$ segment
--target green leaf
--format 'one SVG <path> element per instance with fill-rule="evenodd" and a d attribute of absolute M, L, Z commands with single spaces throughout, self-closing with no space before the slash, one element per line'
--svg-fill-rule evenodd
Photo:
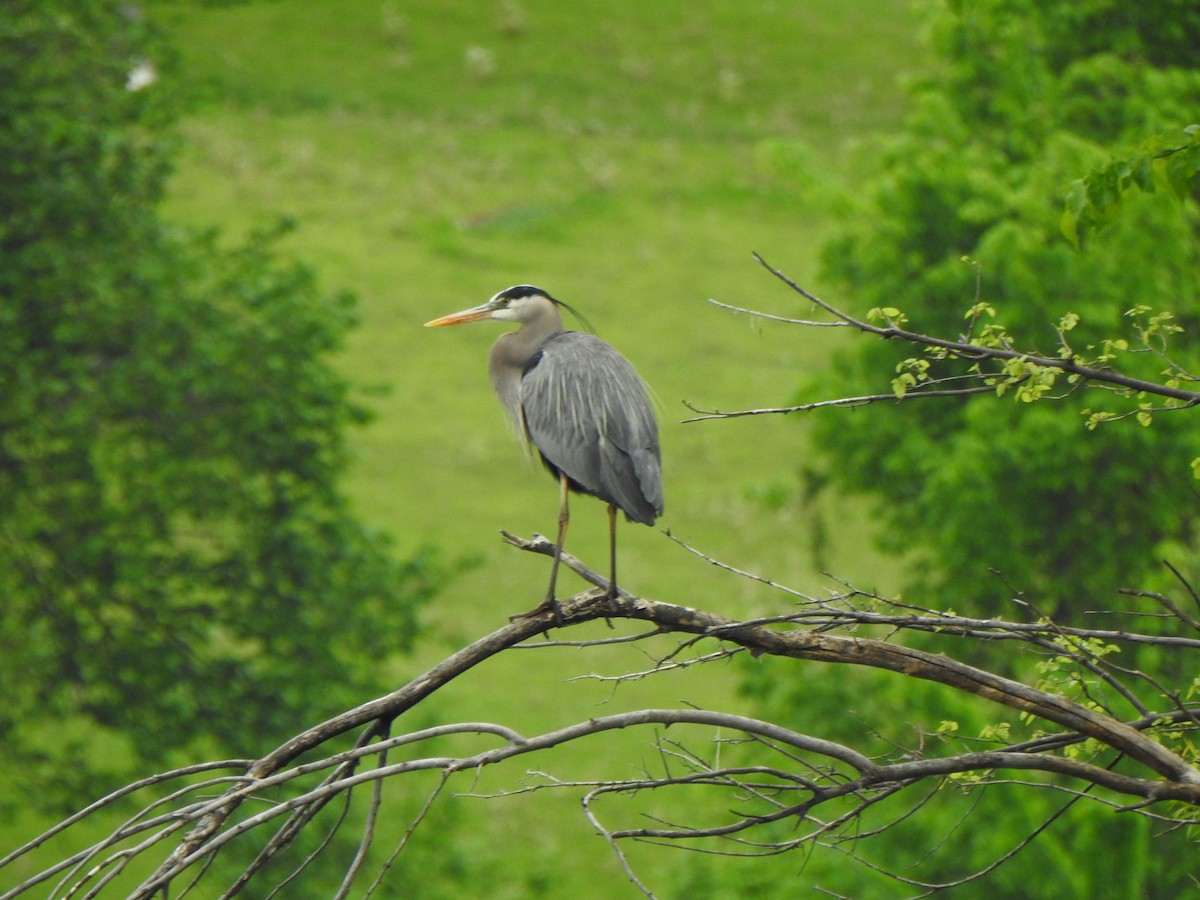
<path fill-rule="evenodd" d="M 1200 187 L 1200 131 L 1195 126 L 1156 135 L 1071 184 L 1064 198 L 1059 230 L 1076 249 L 1081 248 L 1087 236 L 1112 224 L 1121 213 L 1128 197 L 1135 193 L 1151 193 L 1162 189 L 1181 201 L 1193 196 Z"/>

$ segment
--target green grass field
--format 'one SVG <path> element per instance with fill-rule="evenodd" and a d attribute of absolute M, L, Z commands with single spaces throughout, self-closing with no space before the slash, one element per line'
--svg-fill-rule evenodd
<path fill-rule="evenodd" d="M 419 326 L 437 314 L 476 304 L 510 283 L 534 282 L 578 306 L 638 367 L 661 401 L 668 507 L 664 525 L 724 560 L 781 576 L 806 570 L 805 522 L 797 510 L 771 512 L 760 500 L 789 491 L 804 460 L 803 423 L 779 418 L 683 425 L 684 401 L 722 409 L 785 403 L 799 375 L 827 358 L 829 335 L 750 321 L 709 306 L 708 298 L 796 314 L 803 306 L 750 260 L 752 250 L 813 285 L 816 249 L 836 207 L 836 178 L 854 145 L 895 123 L 903 104 L 896 77 L 919 64 L 915 15 L 906 3 L 737 4 L 615 5 L 600 19 L 550 3 L 282 4 L 265 2 L 212 8 L 171 7 L 189 71 L 208 100 L 184 126 L 188 145 L 167 209 L 179 221 L 219 224 L 234 233 L 292 215 L 301 225 L 287 246 L 317 267 L 327 288 L 352 290 L 361 300 L 362 323 L 341 362 L 359 382 L 387 387 L 376 422 L 358 437 L 359 464 L 350 487 L 367 516 L 388 526 L 407 548 L 430 542 L 480 558 L 481 567 L 457 588 L 471 597 L 485 584 L 498 596 L 532 597 L 545 567 L 497 545 L 495 529 L 546 530 L 554 523 L 555 489 L 518 451 L 486 382 L 485 359 L 495 325 L 430 333 Z M 699 567 L 653 532 L 633 527 L 622 531 L 631 575 L 644 593 L 668 597 Z M 579 503 L 571 544 L 587 558 L 603 533 L 603 510 Z M 846 565 L 861 556 L 857 538 L 850 542 Z"/>
<path fill-rule="evenodd" d="M 337 363 L 358 382 L 387 389 L 370 400 L 379 417 L 354 437 L 356 464 L 347 488 L 366 519 L 389 530 L 404 555 L 426 546 L 472 564 L 449 584 L 425 614 L 428 632 L 416 655 L 389 663 L 397 683 L 540 600 L 548 562 L 502 545 L 497 531 L 552 532 L 558 499 L 552 481 L 521 453 L 487 384 L 485 354 L 499 327 L 424 330 L 428 318 L 476 304 L 510 283 L 533 282 L 578 307 L 638 368 L 660 400 L 667 510 L 660 526 L 722 561 L 814 593 L 829 587 L 820 567 L 864 586 L 889 587 L 894 566 L 871 551 L 867 514 L 857 503 L 824 504 L 832 543 L 819 561 L 811 553 L 811 512 L 798 505 L 799 476 L 809 454 L 804 421 L 774 417 L 687 424 L 684 401 L 720 410 L 786 403 L 800 374 L 826 362 L 831 336 L 734 316 L 707 303 L 708 298 L 794 315 L 807 310 L 750 258 L 753 250 L 818 292 L 816 252 L 837 211 L 855 147 L 897 123 L 904 105 L 897 78 L 922 66 L 918 12 L 904 0 L 567 4 L 551 1 L 257 2 L 232 5 L 167 4 L 158 11 L 180 40 L 185 72 L 201 101 L 181 129 L 186 145 L 165 209 L 171 220 L 216 225 L 234 236 L 290 216 L 300 224 L 283 246 L 316 267 L 325 288 L 356 293 L 363 322 Z M 423 721 L 493 720 L 533 733 L 620 708 L 688 704 L 747 712 L 734 667 L 677 672 L 620 687 L 572 676 L 647 668 L 646 650 L 626 648 L 515 651 L 453 686 L 422 712 Z M 542 794 L 499 801 L 460 799 L 458 847 L 493 897 L 634 895 L 613 856 L 584 820 L 573 797 Z M 697 560 L 656 529 L 625 525 L 620 532 L 623 585 L 637 593 L 739 617 L 786 609 L 786 597 Z M 649 733 L 602 740 L 528 764 L 567 778 L 622 773 L 653 755 Z M 605 515 L 598 501 L 575 502 L 568 549 L 600 569 L 606 564 Z M 668 884 L 685 859 L 651 846 L 631 849 L 631 859 L 652 886 Z M 510 767 L 461 790 L 516 787 L 523 769 Z M 786 879 L 801 863 L 786 859 L 752 864 Z M 804 882 L 786 880 L 777 895 L 794 897 Z M 827 674 L 797 666 L 797 678 Z"/>

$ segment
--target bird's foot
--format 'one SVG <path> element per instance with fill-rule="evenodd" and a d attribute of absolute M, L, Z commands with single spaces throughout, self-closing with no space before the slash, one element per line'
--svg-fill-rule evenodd
<path fill-rule="evenodd" d="M 562 616 L 561 607 L 557 599 L 552 596 L 548 596 L 543 602 L 533 609 L 521 614 L 510 616 L 510 622 L 540 616 L 548 612 L 552 613 L 552 622 L 555 627 L 561 627 L 564 622 Z"/>
<path fill-rule="evenodd" d="M 619 612 L 620 606 L 618 601 L 619 593 L 615 582 L 610 581 L 608 588 L 604 596 L 605 621 L 609 628 L 613 628 L 611 617 Z"/>
<path fill-rule="evenodd" d="M 606 601 L 610 609 L 615 611 L 619 606 L 618 599 L 620 595 L 620 591 L 615 582 L 610 581 L 605 594 Z"/>

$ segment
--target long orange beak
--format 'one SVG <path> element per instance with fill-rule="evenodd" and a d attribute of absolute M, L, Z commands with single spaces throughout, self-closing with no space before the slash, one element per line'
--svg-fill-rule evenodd
<path fill-rule="evenodd" d="M 441 327 L 468 323 L 490 318 L 493 310 L 489 305 L 485 304 L 480 306 L 444 316 L 425 323 L 425 327 Z"/>

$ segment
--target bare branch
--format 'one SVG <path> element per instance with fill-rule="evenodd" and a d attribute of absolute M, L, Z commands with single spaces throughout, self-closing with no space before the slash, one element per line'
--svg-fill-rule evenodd
<path fill-rule="evenodd" d="M 1179 402 L 1173 409 L 1184 409 L 1200 404 L 1200 392 L 1127 375 L 1113 369 L 1081 364 L 1077 356 L 1066 351 L 1064 356 L 1049 356 L 1035 352 L 1025 352 L 1007 345 L 986 346 L 965 340 L 951 340 L 908 330 L 893 324 L 883 326 L 859 319 L 812 294 L 756 253 L 753 258 L 765 269 L 795 292 L 833 317 L 834 321 L 794 319 L 709 301 L 734 312 L 806 327 L 846 327 L 885 339 L 896 339 L 976 362 L 991 360 L 1003 362 L 1016 360 L 1036 366 L 1058 370 L 1094 385 L 1164 397 Z M 893 392 L 827 400 L 785 407 L 750 409 L 726 412 L 700 409 L 687 402 L 688 408 L 700 414 L 684 422 L 811 411 L 829 407 L 856 407 L 885 401 L 902 402 L 917 398 L 960 397 L 996 392 L 995 385 L 980 385 L 949 389 L 932 388 L 928 385 L 916 385 L 899 397 Z"/>
<path fill-rule="evenodd" d="M 789 324 L 794 324 L 809 327 L 853 327 L 852 323 L 847 321 L 832 321 L 804 320 L 780 316 L 724 303 L 711 298 L 707 301 L 718 307 L 740 314 L 746 314 L 757 318 Z"/>
<path fill-rule="evenodd" d="M 302 732 L 258 760 L 227 761 L 175 770 L 110 795 L 5 858 L 11 864 L 107 805 L 149 788 L 232 766 L 245 772 L 180 786 L 164 799 L 155 799 L 100 842 L 33 875 L 2 896 L 13 897 L 52 878 L 60 878 L 56 894 L 82 890 L 97 894 L 139 859 L 169 840 L 178 842 L 131 896 L 150 898 L 190 871 L 194 886 L 221 847 L 282 822 L 228 892 L 236 893 L 334 797 L 349 801 L 357 786 L 370 787 L 358 849 L 343 878 L 343 894 L 362 871 L 375 838 L 374 823 L 382 808 L 381 782 L 420 771 L 440 771 L 443 779 L 384 866 L 389 869 L 449 777 L 619 729 L 705 727 L 751 739 L 782 762 L 776 765 L 722 764 L 702 758 L 674 739 L 658 739 L 662 774 L 588 784 L 583 802 L 589 819 L 615 848 L 624 840 L 728 839 L 748 854 L 785 852 L 803 844 L 865 839 L 863 831 L 838 833 L 871 807 L 914 786 L 968 774 L 991 780 L 994 772 L 1032 771 L 1051 779 L 1101 788 L 1134 799 L 1133 808 L 1169 800 L 1200 807 L 1200 772 L 1154 737 L 1156 727 L 1195 727 L 1198 710 L 1171 698 L 1177 707 L 1165 713 L 1145 712 L 1132 723 L 953 658 L 862 635 L 863 625 L 882 626 L 893 635 L 913 631 L 941 634 L 951 639 L 1016 639 L 1059 655 L 1071 664 L 1096 666 L 1104 662 L 1079 641 L 1097 636 L 1121 642 L 1151 642 L 1186 650 L 1200 649 L 1200 639 L 1095 629 L 1066 629 L 1051 623 L 964 618 L 891 601 L 846 586 L 824 598 L 810 597 L 761 579 L 788 592 L 799 602 L 797 610 L 749 621 L 733 621 L 698 609 L 622 595 L 610 603 L 599 588 L 563 600 L 559 613 L 564 628 L 604 617 L 650 623 L 645 635 L 669 632 L 689 636 L 681 647 L 711 639 L 723 645 L 684 661 L 660 660 L 657 668 L 617 677 L 641 677 L 666 666 L 697 665 L 740 651 L 822 663 L 873 667 L 932 682 L 1041 719 L 1055 733 L 1024 743 L 938 757 L 915 751 L 883 764 L 844 744 L 734 713 L 696 709 L 643 709 L 596 717 L 528 738 L 500 724 L 472 722 L 436 726 L 389 737 L 395 719 L 483 661 L 555 627 L 550 615 L 517 619 L 465 647 L 399 689 Z M 720 824 L 687 823 L 611 829 L 603 825 L 594 807 L 601 797 L 688 786 L 732 791 L 754 807 Z M 499 740 L 499 745 L 459 755 L 417 757 L 390 762 L 390 753 L 453 735 Z M 1089 738 L 1143 767 L 1143 772 L 1116 770 L 1058 752 Z M 746 836 L 762 825 L 792 819 L 806 824 L 796 837 L 762 844 Z M 350 732 L 359 735 L 352 748 L 300 763 L 298 757 Z M 528 552 L 543 553 L 553 546 L 541 536 L 506 539 Z M 271 796 L 269 806 L 235 818 L 233 812 L 249 799 Z M 588 568 L 565 554 L 562 562 L 588 579 Z M 650 894 L 618 850 L 631 881 Z M 220 795 L 197 800 L 200 790 L 225 789 Z M 574 783 L 563 781 L 542 786 L 563 789 Z M 315 851 L 278 891 L 324 848 Z M 858 629 L 850 636 L 830 633 L 838 629 Z"/>
<path fill-rule="evenodd" d="M 812 411 L 832 407 L 848 407 L 853 408 L 878 403 L 889 402 L 895 404 L 926 398 L 966 397 L 981 394 L 995 394 L 995 388 L 991 385 L 978 385 L 970 387 L 950 389 L 929 389 L 919 386 L 898 397 L 895 393 L 875 394 L 826 400 L 784 407 L 770 407 L 723 412 L 718 410 L 704 410 L 684 400 L 684 405 L 698 415 L 681 420 L 683 424 L 715 419 L 730 419 L 750 416 L 787 414 Z"/>

